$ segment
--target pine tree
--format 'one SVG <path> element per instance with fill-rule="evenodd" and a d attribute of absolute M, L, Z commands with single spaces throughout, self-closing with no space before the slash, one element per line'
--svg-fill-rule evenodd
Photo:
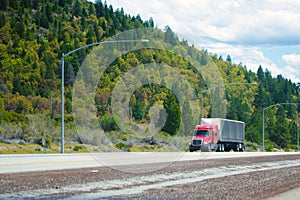
<path fill-rule="evenodd" d="M 1 0 L 0 3 L 0 9 L 4 11 L 6 11 L 8 7 L 8 0 Z M 0 27 L 1 27 L 1 26 L 0 25 Z"/>
<path fill-rule="evenodd" d="M 34 9 L 38 9 L 39 7 L 40 0 L 32 0 L 32 8 Z"/>
<path fill-rule="evenodd" d="M 40 23 L 39 21 L 40 26 L 41 26 L 47 29 L 49 28 L 49 22 L 47 17 L 45 13 L 42 13 L 40 17 Z"/>
<path fill-rule="evenodd" d="M 90 4 L 89 7 L 89 13 L 88 11 L 89 15 L 93 15 L 91 14 L 95 15 L 95 9 L 94 4 Z"/>
<path fill-rule="evenodd" d="M 52 9 L 50 5 L 48 4 L 47 3 L 45 11 L 45 15 L 46 15 L 49 22 L 52 23 L 53 22 L 53 18 Z"/>
<path fill-rule="evenodd" d="M 193 125 L 194 119 L 191 117 L 193 117 L 191 108 L 189 102 L 186 100 L 185 100 L 183 105 L 182 112 L 182 117 L 184 129 L 184 134 L 189 136 L 190 132 L 195 125 L 194 123 Z"/>
<path fill-rule="evenodd" d="M 16 22 L 15 28 L 18 35 L 22 38 L 24 38 L 25 37 L 26 27 L 23 21 L 19 22 Z"/>
<path fill-rule="evenodd" d="M 73 8 L 73 15 L 77 17 L 81 16 L 82 14 L 82 7 L 80 2 L 78 1 L 80 0 L 76 0 L 76 1 Z"/>
<path fill-rule="evenodd" d="M 227 62 L 231 63 L 232 62 L 231 57 L 230 55 L 227 55 L 226 60 Z"/>
<path fill-rule="evenodd" d="M 66 1 L 67 0 L 59 0 L 58 3 L 61 7 L 65 7 Z"/>
<path fill-rule="evenodd" d="M 15 9 L 15 10 L 19 10 L 20 4 L 19 0 L 10 0 L 10 3 L 11 7 Z"/>
<path fill-rule="evenodd" d="M 13 86 L 13 92 L 14 94 L 19 93 L 22 95 L 23 91 L 19 78 L 17 74 L 14 75 Z"/>
<path fill-rule="evenodd" d="M 270 135 L 270 140 L 274 141 L 277 145 L 283 148 L 287 148 L 287 147 L 290 142 L 291 137 L 286 120 L 286 114 L 284 108 L 281 106 L 280 105 L 276 113 L 277 121 L 276 126 L 273 135 Z"/>
<path fill-rule="evenodd" d="M 91 44 L 96 42 L 95 37 L 95 33 L 93 28 L 91 25 L 88 27 L 87 38 L 86 44 Z"/>
<path fill-rule="evenodd" d="M 31 8 L 32 4 L 32 1 L 30 0 L 22 0 L 22 7 L 29 8 Z"/>
<path fill-rule="evenodd" d="M 176 99 L 175 95 L 168 91 L 167 98 L 164 102 L 164 107 L 166 110 L 167 114 L 167 118 L 164 127 L 163 126 L 162 130 L 170 134 L 171 135 L 175 135 L 177 132 L 179 128 L 181 119 L 181 115 L 180 108 Z"/>
<path fill-rule="evenodd" d="M 152 17 L 150 17 L 149 21 L 149 25 L 150 27 L 154 27 L 154 22 Z"/>
<path fill-rule="evenodd" d="M 144 108 L 143 103 L 141 98 L 142 97 L 138 95 L 136 98 L 136 102 L 133 108 L 133 111 L 132 109 L 134 119 L 138 121 L 142 120 L 144 117 L 144 111 L 143 106 Z"/>
<path fill-rule="evenodd" d="M 5 25 L 6 21 L 6 18 L 3 12 L 2 14 L 1 12 L 0 17 L 0 28 L 1 28 Z"/>

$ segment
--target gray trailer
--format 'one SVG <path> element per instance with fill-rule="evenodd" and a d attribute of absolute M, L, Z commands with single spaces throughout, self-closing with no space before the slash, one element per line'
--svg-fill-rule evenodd
<path fill-rule="evenodd" d="M 237 151 L 244 151 L 245 147 L 244 143 L 245 137 L 245 123 L 240 121 L 226 119 L 218 118 L 202 118 L 201 121 L 201 125 L 217 125 L 218 127 L 218 150 L 221 151 L 228 151 L 232 150 Z"/>

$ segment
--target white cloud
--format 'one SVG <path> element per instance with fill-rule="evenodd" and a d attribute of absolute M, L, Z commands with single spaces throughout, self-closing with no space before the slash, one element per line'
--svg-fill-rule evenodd
<path fill-rule="evenodd" d="M 164 28 L 167 24 L 175 31 L 188 36 L 196 40 L 200 36 L 208 36 L 226 42 L 244 44 L 289 44 L 300 43 L 300 27 L 298 23 L 300 20 L 300 2 L 279 0 L 271 1 L 251 0 L 253 1 L 243 0 L 222 1 L 214 0 L 206 0 L 200 1 L 196 0 L 182 1 L 167 0 L 163 1 L 159 0 L 137 1 L 111 0 L 107 0 L 107 2 L 117 8 L 124 7 L 125 12 L 135 15 L 140 14 L 144 20 L 153 17 L 159 28 Z"/>
<path fill-rule="evenodd" d="M 273 75 L 281 74 L 295 82 L 299 81 L 300 75 L 294 62 L 298 62 L 297 59 L 290 55 L 281 58 L 287 63 L 281 66 L 282 63 L 275 63 L 274 59 L 270 54 L 267 58 L 260 48 L 265 46 L 300 45 L 300 28 L 299 24 L 300 18 L 300 1 L 286 0 L 267 0 L 263 1 L 259 0 L 226 0 L 222 1 L 216 0 L 191 0 L 187 1 L 177 0 L 149 0 L 145 1 L 123 0 L 107 0 L 107 4 L 112 4 L 114 8 L 124 8 L 125 13 L 132 15 L 140 14 L 143 20 L 148 20 L 151 16 L 154 20 L 156 26 L 163 29 L 168 24 L 174 32 L 191 39 L 205 48 L 214 53 L 224 56 L 231 55 L 232 60 L 237 63 L 241 62 L 246 65 L 249 70 L 256 71 L 259 65 L 269 69 Z"/>
<path fill-rule="evenodd" d="M 278 68 L 270 59 L 265 56 L 263 52 L 258 49 L 260 48 L 254 47 L 249 47 L 241 46 L 226 44 L 216 44 L 208 47 L 209 52 L 217 53 L 217 54 L 222 56 L 224 59 L 228 55 L 230 55 L 233 62 L 237 64 L 242 63 L 242 64 L 247 66 L 247 69 L 256 72 L 260 64 L 263 68 L 267 68 L 271 71 L 275 73 L 273 74 L 275 75 L 280 73 L 280 70 Z"/>
<path fill-rule="evenodd" d="M 282 69 L 282 75 L 287 78 L 292 80 L 292 81 L 296 83 L 300 83 L 299 74 L 300 76 L 299 72 L 299 69 L 297 69 L 291 66 L 288 65 L 283 68 L 285 69 Z"/>
<path fill-rule="evenodd" d="M 286 65 L 283 70 L 285 71 L 282 74 L 286 77 L 288 77 L 295 82 L 300 82 L 300 78 L 299 80 L 300 74 L 300 54 L 287 54 L 282 56 L 283 61 L 287 64 Z"/>
<path fill-rule="evenodd" d="M 283 55 L 282 58 L 286 63 L 287 65 L 298 66 L 299 70 L 300 70 L 300 54 L 286 54 L 288 55 Z"/>

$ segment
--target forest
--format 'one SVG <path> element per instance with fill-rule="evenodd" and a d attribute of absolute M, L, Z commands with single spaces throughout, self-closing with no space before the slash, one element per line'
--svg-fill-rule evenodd
<path fill-rule="evenodd" d="M 65 131 L 66 143 L 73 144 L 90 144 L 99 147 L 98 151 L 111 151 L 110 146 L 123 151 L 151 151 L 160 150 L 164 151 L 183 150 L 188 147 L 189 135 L 201 117 L 201 112 L 206 117 L 217 117 L 218 110 L 224 110 L 222 117 L 243 121 L 246 125 L 246 141 L 256 150 L 262 144 L 263 109 L 265 113 L 265 134 L 266 150 L 271 151 L 275 149 L 297 150 L 297 136 L 299 123 L 300 83 L 294 83 L 281 75 L 274 77 L 266 66 L 259 66 L 257 72 L 253 72 L 244 65 L 232 63 L 230 55 L 225 58 L 211 53 L 204 49 L 197 49 L 186 41 L 177 37 L 170 27 L 166 26 L 164 30 L 156 30 L 153 19 L 142 20 L 140 16 L 130 16 L 122 9 L 114 10 L 112 6 L 100 0 L 96 0 L 94 3 L 84 0 L 0 0 L 0 148 L 4 143 L 41 144 L 44 139 L 48 146 L 60 144 L 61 108 L 62 53 L 66 53 L 83 46 L 102 41 L 125 31 L 142 28 L 154 29 L 157 37 L 162 39 L 155 44 L 162 46 L 165 42 L 173 46 L 169 50 L 146 48 L 135 51 L 128 52 L 114 60 L 101 76 L 95 91 L 96 123 L 89 123 L 84 128 L 87 133 L 92 134 L 88 136 L 78 135 L 74 120 L 72 103 L 73 99 L 73 91 L 76 77 L 85 58 L 92 52 L 93 48 L 86 48 L 76 52 L 65 58 L 64 70 L 65 102 Z M 147 131 L 137 139 L 129 132 L 124 132 L 118 125 L 118 119 L 114 118 L 112 112 L 112 96 L 114 88 L 118 85 L 121 77 L 138 66 L 146 66 L 151 63 L 155 66 L 170 66 L 178 72 L 178 82 L 168 87 L 166 83 L 157 84 L 153 83 L 145 84 L 134 91 L 129 100 L 130 114 L 130 120 L 141 127 L 151 123 L 151 117 L 156 107 L 163 108 L 167 114 L 165 123 L 157 126 L 162 126 L 158 136 L 147 135 Z M 199 61 L 198 65 L 209 71 L 212 63 L 218 69 L 223 82 L 222 102 L 212 104 L 213 93 L 218 91 L 212 90 L 202 93 L 208 89 L 206 77 L 197 71 L 188 57 L 181 55 L 194 55 Z M 179 98 L 173 91 L 187 90 L 181 77 L 193 88 L 192 94 L 199 102 L 203 101 L 203 110 L 196 110 L 202 106 L 192 104 L 187 97 Z M 163 76 L 164 73 L 173 76 L 171 72 L 161 70 L 157 76 Z M 94 130 L 99 125 L 104 132 L 100 134 Z"/>

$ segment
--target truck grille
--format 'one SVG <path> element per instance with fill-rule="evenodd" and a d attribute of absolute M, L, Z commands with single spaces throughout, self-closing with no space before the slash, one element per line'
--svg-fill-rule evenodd
<path fill-rule="evenodd" d="M 193 140 L 192 144 L 195 146 L 200 146 L 202 144 L 202 140 Z"/>

